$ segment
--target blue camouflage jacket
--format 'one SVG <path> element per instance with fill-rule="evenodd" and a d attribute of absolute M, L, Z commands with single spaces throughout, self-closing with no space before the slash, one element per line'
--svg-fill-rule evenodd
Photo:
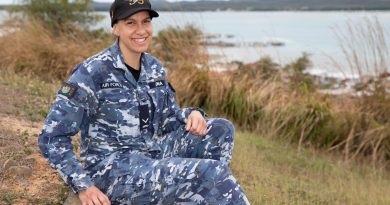
<path fill-rule="evenodd" d="M 60 89 L 47 117 L 42 131 L 39 136 L 39 144 L 42 155 L 49 161 L 50 165 L 58 171 L 66 182 L 76 192 L 94 185 L 94 178 L 101 177 L 107 173 L 111 176 L 125 174 L 125 167 L 115 167 L 115 172 L 106 172 L 116 165 L 112 163 L 120 154 L 134 150 L 143 152 L 160 151 L 160 148 L 152 138 L 175 130 L 186 121 L 191 109 L 187 108 L 180 110 L 175 101 L 175 93 L 168 83 L 164 69 L 160 62 L 155 57 L 143 52 L 141 59 L 141 72 L 138 83 L 126 67 L 117 42 L 113 45 L 76 66 L 70 78 Z M 73 150 L 70 138 L 80 131 L 81 136 L 80 157 L 83 164 L 78 160 Z"/>

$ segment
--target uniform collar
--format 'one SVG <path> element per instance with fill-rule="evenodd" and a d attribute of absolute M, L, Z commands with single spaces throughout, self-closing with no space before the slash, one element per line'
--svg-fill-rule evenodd
<path fill-rule="evenodd" d="M 113 58 L 113 67 L 117 69 L 120 69 L 126 72 L 129 72 L 125 64 L 125 62 L 122 54 L 120 50 L 119 44 L 119 40 L 117 39 L 113 45 L 109 49 Z M 148 58 L 148 54 L 144 53 L 142 53 L 141 56 L 141 61 L 140 63 L 141 67 L 141 71 L 140 76 L 138 81 L 145 81 L 147 78 L 146 74 L 152 72 L 152 70 L 151 66 L 149 66 Z"/>
<path fill-rule="evenodd" d="M 127 70 L 124 59 L 120 50 L 119 45 L 119 39 L 117 39 L 113 45 L 109 49 L 113 58 L 113 67 L 117 69 L 121 69 L 125 71 L 127 71 Z"/>

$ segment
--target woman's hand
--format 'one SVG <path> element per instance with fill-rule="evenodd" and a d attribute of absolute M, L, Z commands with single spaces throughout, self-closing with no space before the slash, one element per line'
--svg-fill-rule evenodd
<path fill-rule="evenodd" d="M 205 136 L 207 133 L 207 125 L 206 121 L 202 115 L 199 111 L 194 110 L 194 111 L 191 112 L 188 118 L 186 126 L 186 130 L 190 132 L 195 135 L 201 136 Z"/>
<path fill-rule="evenodd" d="M 94 186 L 92 186 L 84 190 L 81 190 L 78 195 L 82 205 L 109 205 L 111 204 L 107 196 L 96 187 Z"/>

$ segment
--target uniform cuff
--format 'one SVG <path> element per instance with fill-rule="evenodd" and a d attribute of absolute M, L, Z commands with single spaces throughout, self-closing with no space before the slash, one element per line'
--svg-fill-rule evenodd
<path fill-rule="evenodd" d="M 204 118 L 208 117 L 207 113 L 202 109 L 197 107 L 192 107 L 190 108 L 191 110 L 190 114 L 192 111 L 199 111 Z"/>
<path fill-rule="evenodd" d="M 202 109 L 200 108 L 194 107 L 190 107 L 188 108 L 184 108 L 183 110 L 183 114 L 186 120 L 187 120 L 189 116 L 192 111 L 199 111 L 202 115 L 204 118 L 208 117 L 207 113 Z"/>
<path fill-rule="evenodd" d="M 72 182 L 72 184 L 70 185 L 74 193 L 78 193 L 80 191 L 88 188 L 92 186 L 94 186 L 94 184 L 90 178 L 90 177 L 86 175 L 84 176 L 79 175 L 78 177 L 77 175 L 77 179 L 73 179 Z"/>

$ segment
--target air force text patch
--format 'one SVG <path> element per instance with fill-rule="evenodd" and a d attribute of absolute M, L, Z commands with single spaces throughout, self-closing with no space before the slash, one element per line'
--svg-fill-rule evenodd
<path fill-rule="evenodd" d="M 105 82 L 107 83 L 103 83 L 99 86 L 101 86 L 101 89 L 112 88 L 123 88 L 123 85 L 121 83 L 117 82 Z"/>
<path fill-rule="evenodd" d="M 165 82 L 162 80 L 158 81 L 148 83 L 149 87 L 152 89 L 158 87 L 165 86 Z"/>
<path fill-rule="evenodd" d="M 73 85 L 74 84 L 64 83 L 61 88 L 58 92 L 58 94 L 64 95 L 65 96 L 69 98 L 73 97 L 73 96 L 75 93 L 77 89 L 77 86 Z"/>

